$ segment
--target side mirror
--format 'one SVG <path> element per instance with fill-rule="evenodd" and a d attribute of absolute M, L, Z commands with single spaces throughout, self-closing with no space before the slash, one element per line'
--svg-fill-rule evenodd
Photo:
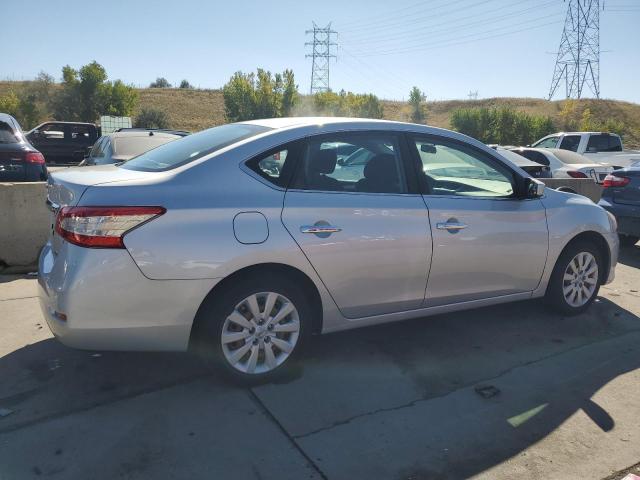
<path fill-rule="evenodd" d="M 345 160 L 343 158 L 339 158 L 337 161 L 337 165 L 342 166 L 346 165 L 345 164 Z"/>
<path fill-rule="evenodd" d="M 426 153 L 430 153 L 434 154 L 437 152 L 436 147 L 435 145 L 429 144 L 421 144 L 420 149 L 422 152 Z"/>
<path fill-rule="evenodd" d="M 545 185 L 544 183 L 536 179 L 532 178 L 525 178 L 525 198 L 539 198 L 544 195 Z"/>

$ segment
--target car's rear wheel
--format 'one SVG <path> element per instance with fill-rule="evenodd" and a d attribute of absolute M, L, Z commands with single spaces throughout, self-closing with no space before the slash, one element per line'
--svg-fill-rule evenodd
<path fill-rule="evenodd" d="M 636 236 L 626 235 L 622 235 L 622 233 L 619 237 L 620 245 L 623 247 L 631 247 L 633 246 L 640 241 L 640 237 Z"/>
<path fill-rule="evenodd" d="M 596 246 L 587 242 L 577 242 L 567 247 L 560 256 L 554 268 L 546 293 L 546 299 L 551 306 L 562 314 L 569 315 L 579 314 L 586 310 L 595 299 L 598 293 L 601 284 L 600 277 L 602 266 L 601 254 Z"/>
<path fill-rule="evenodd" d="M 219 367 L 235 379 L 251 383 L 268 381 L 283 373 L 298 355 L 311 323 L 311 310 L 302 289 L 292 281 L 282 276 L 269 276 L 269 278 L 246 278 L 238 284 L 212 295 L 200 310 L 197 321 L 200 326 L 199 351 L 205 353 L 205 358 Z"/>

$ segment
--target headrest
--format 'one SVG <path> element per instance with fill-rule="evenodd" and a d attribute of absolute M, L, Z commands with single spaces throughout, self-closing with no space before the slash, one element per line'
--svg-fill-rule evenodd
<path fill-rule="evenodd" d="M 397 172 L 395 164 L 395 157 L 391 154 L 380 154 L 371 158 L 364 169 L 364 177 L 368 179 L 380 179 L 385 178 L 391 181 L 395 181 L 397 178 Z"/>
<path fill-rule="evenodd" d="M 334 172 L 337 161 L 337 153 L 335 149 L 324 149 L 317 152 L 312 159 L 310 166 L 310 170 L 315 173 L 328 174 Z"/>

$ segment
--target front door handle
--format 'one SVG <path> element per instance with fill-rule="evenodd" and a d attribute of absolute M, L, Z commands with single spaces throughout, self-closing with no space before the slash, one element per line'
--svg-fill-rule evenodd
<path fill-rule="evenodd" d="M 449 220 L 449 221 L 441 223 L 436 223 L 436 228 L 440 230 L 455 231 L 453 232 L 458 231 L 467 228 L 468 226 L 457 221 L 453 221 Z"/>
<path fill-rule="evenodd" d="M 301 233 L 320 234 L 329 234 L 336 233 L 342 231 L 342 229 L 331 225 L 305 225 L 300 227 Z"/>

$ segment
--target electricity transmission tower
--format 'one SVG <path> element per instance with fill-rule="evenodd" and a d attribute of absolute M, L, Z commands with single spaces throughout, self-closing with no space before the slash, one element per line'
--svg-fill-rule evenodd
<path fill-rule="evenodd" d="M 475 91 L 470 91 L 468 95 L 467 95 L 470 100 L 477 100 L 478 96 L 478 92 L 477 90 Z"/>
<path fill-rule="evenodd" d="M 312 30 L 307 30 L 305 34 L 313 34 L 313 42 L 305 42 L 305 46 L 311 46 L 312 50 L 310 54 L 306 54 L 305 58 L 312 57 L 312 69 L 310 93 L 326 92 L 330 89 L 329 84 L 329 64 L 331 58 L 336 58 L 336 54 L 332 54 L 332 48 L 338 44 L 332 41 L 332 35 L 338 32 L 331 30 L 331 22 L 324 28 L 318 27 L 314 21 Z"/>
<path fill-rule="evenodd" d="M 600 0 L 568 0 L 568 7 L 552 80 L 548 98 L 552 99 L 563 79 L 565 83 L 566 98 L 581 98 L 585 83 L 597 99 L 600 95 L 599 78 L 599 59 L 600 55 L 599 34 L 599 10 Z"/>

